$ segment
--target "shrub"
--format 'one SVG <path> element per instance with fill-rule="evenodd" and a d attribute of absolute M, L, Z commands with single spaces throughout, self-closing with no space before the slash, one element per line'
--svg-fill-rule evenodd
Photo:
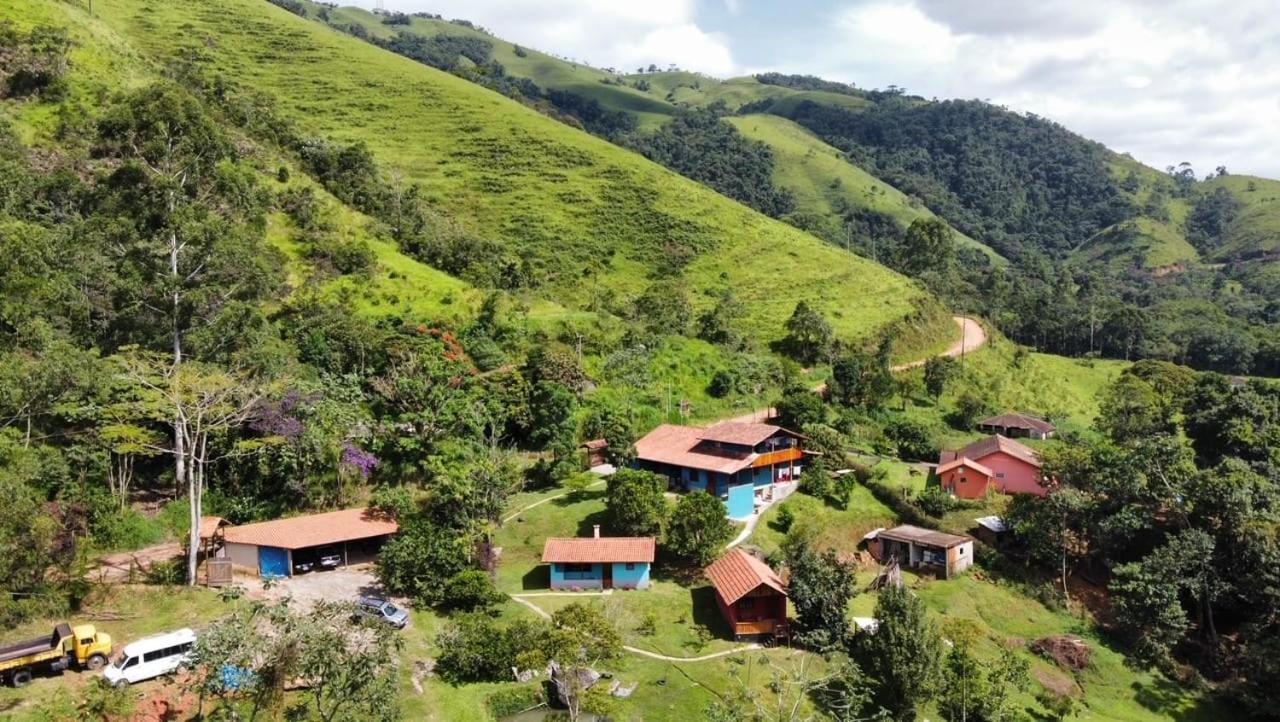
<path fill-rule="evenodd" d="M 735 371 L 727 369 L 721 369 L 714 374 L 708 386 L 707 392 L 714 398 L 723 398 L 735 392 L 739 384 L 739 376 Z"/>
<path fill-rule="evenodd" d="M 790 506 L 784 504 L 779 509 L 775 522 L 776 528 L 784 534 L 790 530 L 795 521 L 795 515 Z"/>
<path fill-rule="evenodd" d="M 915 504 L 923 511 L 931 516 L 940 517 L 952 509 L 954 503 L 952 498 L 938 487 L 930 487 L 915 498 Z"/>
<path fill-rule="evenodd" d="M 447 609 L 458 609 L 468 611 L 474 611 L 491 607 L 504 599 L 504 595 L 496 589 L 491 578 L 486 572 L 479 570 L 467 570 L 454 575 L 445 582 L 441 606 Z"/>
<path fill-rule="evenodd" d="M 902 459 L 925 459 L 936 455 L 937 447 L 928 428 L 919 422 L 909 419 L 895 419 L 885 429 L 887 437 L 893 440 L 897 448 L 898 454 Z"/>
<path fill-rule="evenodd" d="M 146 571 L 145 576 L 147 584 L 171 586 L 183 584 L 186 580 L 186 570 L 185 559 L 168 559 L 154 562 Z"/>
<path fill-rule="evenodd" d="M 538 684 L 526 684 L 515 687 L 508 687 L 502 688 L 492 693 L 485 698 L 485 705 L 494 718 L 503 719 L 514 716 L 520 713 L 545 703 L 545 698 L 542 692 L 542 686 Z"/>

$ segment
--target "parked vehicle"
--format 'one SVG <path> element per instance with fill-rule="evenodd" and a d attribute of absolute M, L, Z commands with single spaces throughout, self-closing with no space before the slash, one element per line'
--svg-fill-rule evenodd
<path fill-rule="evenodd" d="M 385 599 L 374 597 L 363 597 L 358 600 L 356 607 L 355 618 L 379 621 L 393 626 L 401 630 L 406 627 L 409 619 L 407 611 L 399 608 Z"/>
<path fill-rule="evenodd" d="M 104 671 L 104 678 L 114 686 L 124 686 L 175 672 L 188 663 L 197 635 L 188 627 L 176 631 L 143 639 L 126 645 Z"/>
<path fill-rule="evenodd" d="M 295 554 L 293 558 L 293 571 L 295 575 L 312 572 L 317 569 L 319 560 L 315 555 L 309 555 Z"/>
<path fill-rule="evenodd" d="M 50 673 L 59 674 L 69 666 L 74 665 L 81 669 L 97 670 L 105 665 L 112 651 L 112 643 L 110 635 L 98 632 L 93 625 L 79 625 L 73 628 L 66 622 L 56 625 L 52 634 L 0 647 L 0 682 L 20 687 L 29 683 L 35 673 Z"/>
<path fill-rule="evenodd" d="M 340 550 L 332 547 L 319 550 L 319 565 L 320 569 L 336 569 L 343 565 L 343 556 Z"/>

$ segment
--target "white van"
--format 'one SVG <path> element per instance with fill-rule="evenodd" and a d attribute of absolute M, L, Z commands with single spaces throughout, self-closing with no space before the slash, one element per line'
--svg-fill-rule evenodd
<path fill-rule="evenodd" d="M 196 641 L 196 634 L 189 627 L 176 631 L 143 639 L 126 645 L 104 670 L 104 678 L 113 686 L 122 686 L 147 680 L 176 671 L 179 667 L 188 662 Z"/>

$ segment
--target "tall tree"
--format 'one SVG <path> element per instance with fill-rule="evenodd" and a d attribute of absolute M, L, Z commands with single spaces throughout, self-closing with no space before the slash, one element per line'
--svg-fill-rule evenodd
<path fill-rule="evenodd" d="M 705 566 L 716 558 L 733 536 L 733 526 L 726 516 L 724 503 L 710 494 L 703 492 L 692 492 L 681 497 L 672 513 L 666 530 L 665 545 L 670 552 L 694 565 Z"/>
<path fill-rule="evenodd" d="M 232 456 L 252 453 L 254 445 L 225 443 L 228 433 L 246 424 L 265 394 L 265 388 L 245 373 L 229 372 L 201 362 L 174 363 L 158 354 L 140 352 L 121 358 L 122 377 L 134 386 L 133 394 L 138 416 L 169 424 L 172 432 L 173 446 L 156 449 L 173 456 L 177 468 L 176 479 L 185 485 L 189 503 L 189 522 L 187 580 L 189 585 L 195 585 L 200 544 L 199 536 L 206 471 L 210 464 Z"/>
<path fill-rule="evenodd" d="M 941 678 L 942 640 L 936 627 L 927 617 L 923 602 L 905 587 L 889 585 L 879 593 L 874 616 L 879 622 L 874 634 L 860 635 L 863 667 L 876 682 L 878 701 L 899 721 L 915 720 L 917 708 L 936 694 Z"/>

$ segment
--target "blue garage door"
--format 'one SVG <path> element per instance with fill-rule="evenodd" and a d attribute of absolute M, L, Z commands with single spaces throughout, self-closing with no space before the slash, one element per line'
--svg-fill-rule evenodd
<path fill-rule="evenodd" d="M 259 547 L 259 562 L 260 576 L 264 578 L 285 577 L 289 576 L 289 559 L 287 550 L 282 548 L 268 547 Z"/>

